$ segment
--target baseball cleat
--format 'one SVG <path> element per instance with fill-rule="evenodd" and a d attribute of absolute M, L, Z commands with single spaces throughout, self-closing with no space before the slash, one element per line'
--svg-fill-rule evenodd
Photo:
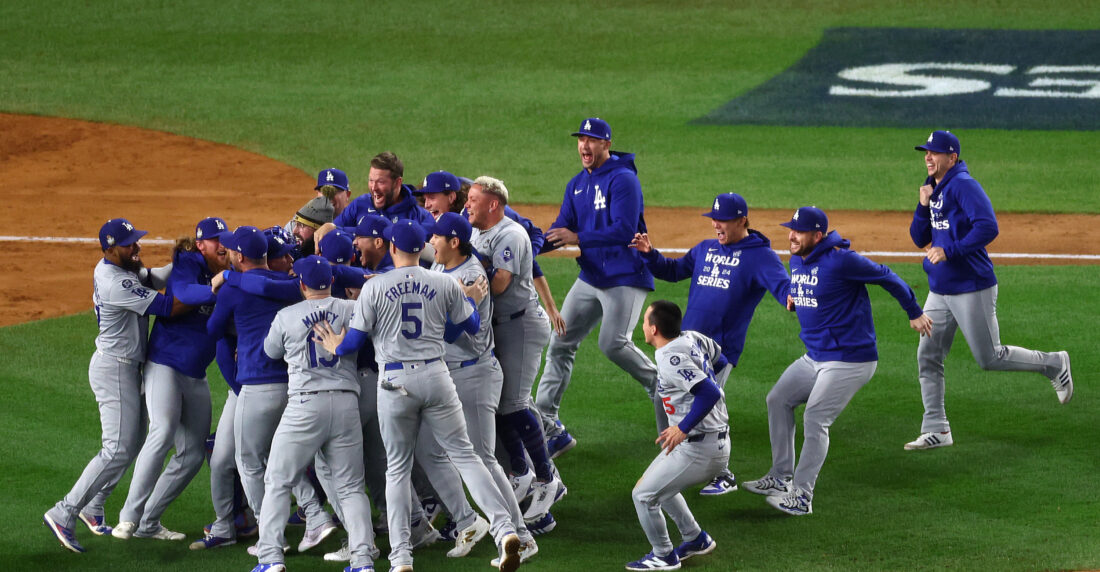
<path fill-rule="evenodd" d="M 457 523 L 450 519 L 442 528 L 438 529 L 441 539 L 445 541 L 454 541 L 458 539 Z"/>
<path fill-rule="evenodd" d="M 529 468 L 527 472 L 521 475 L 509 477 L 518 504 L 522 503 L 532 494 L 535 476 L 533 471 Z"/>
<path fill-rule="evenodd" d="M 410 538 L 411 548 L 415 549 L 430 545 L 442 538 L 437 531 L 425 517 L 411 524 Z"/>
<path fill-rule="evenodd" d="M 390 572 L 414 572 L 412 565 L 399 565 L 390 567 Z"/>
<path fill-rule="evenodd" d="M 679 545 L 674 551 L 680 561 L 686 560 L 694 556 L 708 554 L 716 549 L 717 543 L 704 531 L 702 531 L 694 540 L 686 541 Z"/>
<path fill-rule="evenodd" d="M 374 568 L 373 565 L 364 565 L 366 566 L 354 567 L 349 566 L 344 568 L 344 572 L 374 572 Z"/>
<path fill-rule="evenodd" d="M 547 447 L 551 459 L 555 459 L 566 452 L 573 448 L 577 445 L 577 440 L 571 436 L 560 421 L 555 421 L 556 426 L 560 429 L 559 433 L 551 437 L 547 437 Z"/>
<path fill-rule="evenodd" d="M 345 562 L 350 562 L 351 556 L 349 543 L 346 537 L 342 542 L 341 548 L 334 552 L 327 553 L 323 556 L 325 561 Z"/>
<path fill-rule="evenodd" d="M 428 497 L 421 500 L 421 503 L 425 516 L 429 522 L 434 524 L 435 519 L 443 512 L 443 505 L 439 500 L 433 497 Z"/>
<path fill-rule="evenodd" d="M 232 545 L 236 543 L 236 539 L 216 536 L 207 533 L 202 539 L 193 542 L 188 546 L 192 550 L 199 550 L 210 549 L 219 547 Z"/>
<path fill-rule="evenodd" d="M 525 520 L 547 513 L 556 500 L 562 495 L 565 488 L 563 482 L 555 475 L 550 482 L 539 482 L 534 485 L 530 504 L 523 516 Z"/>
<path fill-rule="evenodd" d="M 113 529 L 108 525 L 105 524 L 104 517 L 103 515 L 90 516 L 82 512 L 78 514 L 78 518 L 87 526 L 92 533 L 98 536 L 107 535 L 111 534 Z"/>
<path fill-rule="evenodd" d="M 935 432 L 923 433 L 915 440 L 904 445 L 904 450 L 922 450 L 949 446 L 953 445 L 953 438 L 950 431 L 939 433 Z"/>
<path fill-rule="evenodd" d="M 475 520 L 471 525 L 458 532 L 455 542 L 455 547 L 447 552 L 447 556 L 453 558 L 464 557 L 471 551 L 475 544 L 483 538 L 489 531 L 489 522 L 479 515 L 476 515 Z"/>
<path fill-rule="evenodd" d="M 681 568 L 681 564 L 674 550 L 667 555 L 663 556 L 656 555 L 651 552 L 640 559 L 626 564 L 626 570 L 637 571 L 664 570 L 676 570 Z"/>
<path fill-rule="evenodd" d="M 250 537 L 258 535 L 258 523 L 255 518 L 250 514 L 250 510 L 244 511 L 237 514 L 234 520 L 234 524 L 236 531 L 237 538 Z"/>
<path fill-rule="evenodd" d="M 800 489 L 792 486 L 791 491 L 785 494 L 768 496 L 766 500 L 772 506 L 788 514 L 796 516 L 800 516 L 812 514 L 812 502 L 808 494 Z"/>
<path fill-rule="evenodd" d="M 321 543 L 337 529 L 336 525 L 331 522 L 328 522 L 321 526 L 315 528 L 311 530 L 307 529 L 305 534 L 302 539 L 297 548 L 299 553 L 305 552 Z"/>
<path fill-rule="evenodd" d="M 1073 383 L 1070 366 L 1070 358 L 1068 352 L 1062 351 L 1057 353 L 1061 360 L 1061 369 L 1055 377 L 1051 378 L 1051 382 L 1061 404 L 1066 404 L 1073 398 Z"/>
<path fill-rule="evenodd" d="M 186 535 L 182 533 L 169 530 L 159 524 L 158 527 L 154 532 L 143 532 L 139 530 L 133 533 L 133 536 L 140 538 L 146 538 L 171 541 L 178 541 L 185 540 Z"/>
<path fill-rule="evenodd" d="M 306 523 L 306 517 L 305 510 L 299 506 L 288 518 L 287 525 L 296 526 L 304 526 Z"/>
<path fill-rule="evenodd" d="M 523 543 L 520 549 L 520 563 L 525 562 L 539 552 L 539 548 L 533 539 Z M 493 559 L 490 563 L 491 566 L 499 569 L 500 563 L 500 558 L 498 557 Z"/>
<path fill-rule="evenodd" d="M 525 525 L 530 533 L 534 535 L 539 535 L 547 533 L 553 530 L 556 526 L 556 521 L 551 512 L 547 512 L 546 514 L 542 515 L 537 518 L 529 520 L 525 520 Z"/>
<path fill-rule="evenodd" d="M 251 556 L 258 557 L 259 553 L 259 548 L 258 543 L 247 547 L 246 552 Z M 283 545 L 283 552 L 284 554 L 289 551 L 290 547 L 289 545 Z"/>
<path fill-rule="evenodd" d="M 500 541 L 500 554 L 498 568 L 501 572 L 514 572 L 520 565 L 522 561 L 520 551 L 523 544 L 515 533 L 509 533 Z"/>
<path fill-rule="evenodd" d="M 705 496 L 715 496 L 720 495 L 739 490 L 735 478 L 731 475 L 718 475 L 709 483 L 701 489 L 699 494 Z"/>
<path fill-rule="evenodd" d="M 256 565 L 250 572 L 285 572 L 286 568 L 284 564 L 280 562 L 281 563 L 261 563 Z"/>
<path fill-rule="evenodd" d="M 756 494 L 765 495 L 781 495 L 787 493 L 790 488 L 790 480 L 777 478 L 771 475 L 767 475 L 755 481 L 745 481 L 740 486 L 745 490 Z"/>
<path fill-rule="evenodd" d="M 136 529 L 136 523 L 129 521 L 121 521 L 113 529 L 111 533 L 113 537 L 124 540 L 128 540 L 133 536 Z"/>
<path fill-rule="evenodd" d="M 44 523 L 50 530 L 65 549 L 78 553 L 82 553 L 86 551 L 79 543 L 75 537 L 73 529 L 64 527 L 58 524 L 46 513 L 43 517 Z"/>

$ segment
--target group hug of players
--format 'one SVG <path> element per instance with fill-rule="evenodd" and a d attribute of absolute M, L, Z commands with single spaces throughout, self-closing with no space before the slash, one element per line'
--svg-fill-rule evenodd
<path fill-rule="evenodd" d="M 713 551 L 718 544 L 696 523 L 680 491 L 704 482 L 703 494 L 722 494 L 738 488 L 728 466 L 729 430 L 723 387 L 740 356 L 752 314 L 766 292 L 798 316 L 807 353 L 788 367 L 767 397 L 773 464 L 766 476 L 740 485 L 789 515 L 811 514 L 814 485 L 828 449 L 828 428 L 875 371 L 877 352 L 866 283 L 880 284 L 898 300 L 920 337 L 921 381 L 926 413 L 921 435 L 905 449 L 929 449 L 954 443 L 943 410 L 942 362 L 957 327 L 975 348 L 974 325 L 992 286 L 955 293 L 940 268 L 962 275 L 989 261 L 983 246 L 955 247 L 972 231 L 956 218 L 981 207 L 953 134 L 936 131 L 922 147 L 929 173 L 911 229 L 916 246 L 925 248 L 932 293 L 922 309 L 910 287 L 888 268 L 854 253 L 816 207 L 800 207 L 786 224 L 792 254 L 789 273 L 763 234 L 749 227 L 747 203 L 738 193 L 719 194 L 707 214 L 716 234 L 676 260 L 663 257 L 649 242 L 633 155 L 610 150 L 611 128 L 600 118 L 587 118 L 575 134 L 583 169 L 567 184 L 559 216 L 545 233 L 511 208 L 505 184 L 489 176 L 468 180 L 440 170 L 428 175 L 419 188 L 403 183 L 404 165 L 390 152 L 372 158 L 367 193 L 352 200 L 346 173 L 334 168 L 320 171 L 314 197 L 283 228 L 230 227 L 218 217 L 201 220 L 192 237 L 178 242 L 170 265 L 147 270 L 139 257 L 142 232 L 124 219 L 111 219 L 99 230 L 104 259 L 96 266 L 94 299 L 100 331 L 88 373 L 103 425 L 103 447 L 65 498 L 43 515 L 46 524 L 66 549 L 83 552 L 72 528 L 79 519 L 96 535 L 183 540 L 186 535 L 163 528 L 159 519 L 202 466 L 212 415 L 205 369 L 214 359 L 230 387 L 209 454 L 215 520 L 190 547 L 197 550 L 228 546 L 259 531 L 256 572 L 285 570 L 286 523 L 305 523 L 300 552 L 310 550 L 343 526 L 348 539 L 324 559 L 349 562 L 348 572 L 370 571 L 377 556 L 371 500 L 389 536 L 391 571 L 412 570 L 412 551 L 445 537 L 456 542 L 447 556 L 464 557 L 490 533 L 498 549 L 492 566 L 511 571 L 539 551 L 534 537 L 557 526 L 550 508 L 567 493 L 553 460 L 578 443 L 557 418 L 578 347 L 598 323 L 600 351 L 643 385 L 654 405 L 661 451 L 634 488 L 633 500 L 652 551 L 626 566 L 628 570 L 677 570 L 682 560 Z M 994 321 L 989 340 L 989 369 L 1023 369 L 1046 374 L 1063 404 L 1073 395 L 1068 355 L 1001 346 Z M 559 311 L 534 256 L 565 246 L 580 247 L 580 273 Z M 654 278 L 692 281 L 685 311 L 665 300 L 644 305 Z M 104 502 L 132 461 L 135 473 L 116 527 L 105 524 Z M 794 408 L 805 403 L 803 447 L 795 465 Z M 646 343 L 657 349 L 653 362 L 630 341 L 639 316 Z M 664 513 L 673 519 L 684 542 L 671 544 Z M 546 348 L 546 364 L 535 395 L 531 395 Z M 437 531 L 432 523 L 442 509 L 448 525 Z M 148 316 L 158 316 L 147 337 Z"/>

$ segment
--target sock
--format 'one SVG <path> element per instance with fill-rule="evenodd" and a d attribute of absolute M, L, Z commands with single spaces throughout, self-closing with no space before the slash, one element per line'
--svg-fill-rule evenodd
<path fill-rule="evenodd" d="M 519 436 L 532 460 L 537 479 L 541 482 L 547 482 L 553 479 L 553 475 L 548 451 L 540 419 L 528 408 L 504 416 L 505 420 Z"/>
<path fill-rule="evenodd" d="M 529 469 L 524 452 L 524 445 L 522 440 L 519 435 L 507 421 L 507 417 L 497 414 L 497 424 L 498 436 L 506 451 L 509 456 L 512 474 L 518 476 L 527 473 Z"/>

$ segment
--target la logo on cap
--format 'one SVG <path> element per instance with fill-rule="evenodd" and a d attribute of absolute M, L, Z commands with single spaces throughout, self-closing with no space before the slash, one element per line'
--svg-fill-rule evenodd
<path fill-rule="evenodd" d="M 334 176 L 331 170 L 327 171 L 327 175 L 326 180 L 330 182 L 334 181 Z"/>
<path fill-rule="evenodd" d="M 134 227 L 129 223 L 124 221 L 123 223 L 122 221 L 122 225 L 126 230 L 130 231 L 133 231 Z"/>
<path fill-rule="evenodd" d="M 934 133 L 931 133 L 928 138 L 927 141 L 927 143 L 932 143 L 934 137 Z"/>
<path fill-rule="evenodd" d="M 716 198 L 714 204 L 713 209 L 716 211 L 720 210 L 720 204 L 718 198 Z"/>
<path fill-rule="evenodd" d="M 799 216 L 799 212 L 797 211 L 796 211 L 793 216 L 793 220 L 798 220 Z"/>
<path fill-rule="evenodd" d="M 592 129 L 591 124 L 589 120 L 586 120 L 584 127 L 585 130 L 590 130 Z"/>

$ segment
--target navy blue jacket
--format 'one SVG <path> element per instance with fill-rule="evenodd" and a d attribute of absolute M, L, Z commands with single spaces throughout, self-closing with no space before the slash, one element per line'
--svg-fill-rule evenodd
<path fill-rule="evenodd" d="M 718 342 L 727 361 L 736 365 L 743 350 L 747 331 L 754 312 L 765 292 L 769 292 L 780 304 L 785 306 L 790 283 L 786 268 L 773 250 L 767 237 L 755 230 L 750 230 L 750 235 L 731 245 L 721 245 L 716 238 L 702 241 L 681 258 L 673 259 L 664 258 L 655 248 L 643 256 L 654 277 L 671 282 L 692 278 L 682 322 L 682 329 L 697 331 Z"/>
<path fill-rule="evenodd" d="M 608 160 L 590 173 L 584 168 L 567 183 L 559 215 L 550 228 L 568 228 L 577 234 L 581 253 L 577 261 L 580 268 L 579 279 L 598 288 L 629 286 L 653 290 L 653 278 L 640 254 L 629 246 L 635 234 L 647 232 L 644 217 L 643 195 L 637 175 L 633 154 L 612 151 Z"/>
<path fill-rule="evenodd" d="M 230 322 L 235 325 L 237 336 L 237 361 L 236 382 L 241 385 L 279 383 L 288 383 L 287 364 L 282 360 L 271 360 L 263 350 L 263 343 L 277 312 L 288 304 L 281 301 L 249 294 L 234 286 L 226 284 L 219 291 L 214 311 L 207 325 L 207 331 L 215 340 L 226 336 Z M 275 279 L 286 274 L 264 269 L 247 270 L 244 275 L 259 275 Z"/>
<path fill-rule="evenodd" d="M 998 284 L 993 267 L 985 247 L 997 237 L 999 230 L 991 202 L 981 186 L 969 173 L 965 162 L 960 161 L 944 175 L 938 186 L 930 175 L 924 184 L 935 185 L 928 207 L 918 204 L 910 228 L 911 237 L 916 246 L 923 248 L 929 245 L 943 248 L 947 259 L 934 265 L 925 258 L 923 266 L 929 278 L 930 291 L 943 295 L 958 294 L 982 290 Z"/>
<path fill-rule="evenodd" d="M 173 257 L 173 267 L 168 279 L 165 294 L 195 308 L 191 311 L 174 317 L 157 316 L 150 335 L 147 357 L 149 361 L 170 367 L 192 378 L 205 378 L 207 366 L 214 360 L 216 340 L 207 334 L 206 324 L 214 308 L 215 297 L 211 290 L 210 285 L 213 274 L 209 269 L 202 254 L 198 252 L 178 252 Z"/>
<path fill-rule="evenodd" d="M 923 314 L 911 288 L 888 267 L 874 262 L 849 249 L 850 243 L 835 231 L 830 231 L 807 257 L 792 255 L 790 261 L 791 277 L 790 292 L 801 327 L 800 337 L 806 346 L 809 357 L 815 361 L 870 362 L 878 359 L 872 310 L 866 284 L 878 284 L 896 298 L 911 320 Z"/>
<path fill-rule="evenodd" d="M 431 224 L 435 221 L 428 211 L 419 205 L 413 194 L 414 187 L 407 185 L 403 185 L 397 202 L 380 210 L 374 208 L 372 197 L 369 193 L 361 195 L 352 200 L 341 214 L 336 217 L 333 222 L 337 227 L 355 227 L 366 214 L 380 215 L 391 222 L 407 219 L 415 221 L 424 226 Z"/>

